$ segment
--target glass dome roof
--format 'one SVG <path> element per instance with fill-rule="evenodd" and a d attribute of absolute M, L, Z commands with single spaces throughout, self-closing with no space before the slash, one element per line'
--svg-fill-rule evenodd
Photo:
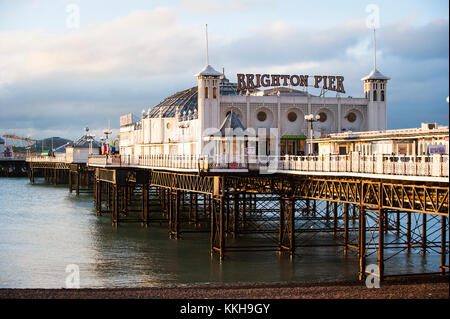
<path fill-rule="evenodd" d="M 177 107 L 182 115 L 183 113 L 188 114 L 190 110 L 192 114 L 198 107 L 198 87 L 196 86 L 191 88 L 178 92 L 166 98 L 161 102 L 150 110 L 148 117 L 154 118 L 160 116 L 160 113 L 162 113 L 162 117 L 175 117 L 175 114 Z M 238 95 L 238 92 L 236 91 L 237 85 L 236 83 L 231 83 L 224 76 L 220 84 L 220 95 Z"/>

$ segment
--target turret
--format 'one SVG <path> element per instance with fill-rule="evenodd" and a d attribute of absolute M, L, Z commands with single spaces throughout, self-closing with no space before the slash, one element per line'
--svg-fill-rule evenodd
<path fill-rule="evenodd" d="M 364 89 L 365 97 L 368 101 L 368 111 L 367 128 L 369 131 L 376 130 L 387 130 L 387 120 L 386 97 L 386 87 L 387 81 L 391 79 L 383 75 L 377 70 L 376 55 L 376 30 L 374 29 L 374 67 L 369 75 L 361 79 L 364 83 Z"/>
<path fill-rule="evenodd" d="M 387 81 L 391 79 L 383 75 L 378 70 L 374 69 L 369 75 L 361 79 L 364 83 L 364 88 L 365 98 L 368 99 L 368 130 L 386 130 L 387 126 L 387 120 L 386 87 Z"/>
<path fill-rule="evenodd" d="M 198 117 L 200 125 L 199 130 L 199 134 L 202 136 L 205 129 L 212 128 L 218 128 L 220 124 L 220 84 L 222 73 L 217 71 L 209 65 L 206 65 L 200 73 L 196 74 L 198 81 Z M 203 137 L 200 137 L 202 140 L 200 145 L 202 151 L 204 143 Z"/>

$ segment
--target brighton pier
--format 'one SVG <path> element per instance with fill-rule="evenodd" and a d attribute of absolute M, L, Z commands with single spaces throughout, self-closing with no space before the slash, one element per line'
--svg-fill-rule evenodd
<path fill-rule="evenodd" d="M 295 87 L 297 86 L 305 88 L 309 86 L 308 81 L 310 75 L 285 75 L 253 74 L 237 74 L 237 91 L 241 91 L 249 89 L 254 89 L 262 87 L 271 87 L 288 86 Z M 346 93 L 343 84 L 344 80 L 344 76 L 318 75 L 314 75 L 314 88 L 320 88 L 341 93 Z"/>
<path fill-rule="evenodd" d="M 317 97 L 287 88 L 276 88 L 239 95 L 236 84 L 230 82 L 208 64 L 197 76 L 198 86 L 176 93 L 142 114 L 139 120 L 128 114 L 121 119 L 119 154 L 99 154 L 99 147 L 86 135 L 63 156 L 55 157 L 28 156 L 30 181 L 34 184 L 40 176 L 52 183 L 68 183 L 71 191 L 93 193 L 97 215 L 110 214 L 112 225 L 117 228 L 121 223 L 135 222 L 145 226 L 167 224 L 169 238 L 189 240 L 189 234 L 195 232 L 209 232 L 210 254 L 222 259 L 233 252 L 272 251 L 292 257 L 300 255 L 304 247 L 334 247 L 345 256 L 358 255 L 360 280 L 372 273 L 382 279 L 389 275 L 395 275 L 395 261 L 398 254 L 436 256 L 440 261 L 434 272 L 448 273 L 448 219 L 449 215 L 448 128 L 425 123 L 418 129 L 386 130 L 386 87 L 388 78 L 375 69 L 363 79 L 365 98 L 341 98 Z M 274 145 L 267 136 L 253 137 L 257 150 L 252 144 L 251 137 L 239 138 L 227 135 L 226 131 L 245 130 L 251 127 L 268 129 L 274 127 L 281 132 L 275 143 L 279 155 L 263 154 L 263 160 L 259 156 L 265 142 Z M 205 128 L 216 127 L 221 134 L 214 136 L 204 135 Z M 204 149 L 213 142 L 215 154 L 205 154 Z M 376 264 L 377 270 L 372 269 L 368 264 Z"/>

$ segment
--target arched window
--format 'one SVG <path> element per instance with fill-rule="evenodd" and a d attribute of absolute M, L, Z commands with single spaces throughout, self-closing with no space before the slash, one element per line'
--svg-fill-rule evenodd
<path fill-rule="evenodd" d="M 207 87 L 205 87 L 205 98 L 208 99 L 209 97 L 209 88 Z"/>
<path fill-rule="evenodd" d="M 257 113 L 257 117 L 258 121 L 263 122 L 267 119 L 267 114 L 263 111 L 261 111 Z"/>
<path fill-rule="evenodd" d="M 381 101 L 384 101 L 385 99 L 384 89 L 383 91 L 382 89 L 381 94 Z"/>
<path fill-rule="evenodd" d="M 352 123 L 356 121 L 357 117 L 355 113 L 354 112 L 350 112 L 346 117 L 349 122 Z"/>
<path fill-rule="evenodd" d="M 321 122 L 325 122 L 327 119 L 327 114 L 324 112 L 320 112 L 319 115 L 320 116 L 319 121 Z"/>
<path fill-rule="evenodd" d="M 215 86 L 213 89 L 213 97 L 214 99 L 217 98 L 217 89 Z"/>
<path fill-rule="evenodd" d="M 291 122 L 295 122 L 297 119 L 297 114 L 294 112 L 289 112 L 287 118 L 288 116 L 288 120 Z"/>
<path fill-rule="evenodd" d="M 373 95 L 373 101 L 377 101 L 377 92 L 378 91 L 374 90 Z"/>

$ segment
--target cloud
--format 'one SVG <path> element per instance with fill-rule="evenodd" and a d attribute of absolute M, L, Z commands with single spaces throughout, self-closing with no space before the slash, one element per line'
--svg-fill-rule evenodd
<path fill-rule="evenodd" d="M 422 26 L 415 26 L 407 21 L 402 21 L 394 24 L 382 30 L 381 35 L 383 40 L 380 48 L 386 50 L 390 54 L 415 60 L 420 59 L 449 59 L 449 24 L 448 20 L 440 20 L 434 20 Z"/>
<path fill-rule="evenodd" d="M 226 1 L 210 0 L 183 0 L 180 5 L 181 8 L 188 11 L 192 14 L 198 14 L 196 15 L 205 14 L 211 14 L 222 13 L 232 11 L 236 11 L 240 10 L 256 5 L 262 5 L 254 0 L 230 0 Z"/>
<path fill-rule="evenodd" d="M 128 76 L 140 76 L 168 74 L 177 72 L 198 59 L 200 43 L 202 39 L 196 30 L 188 30 L 180 24 L 174 11 L 168 8 L 159 8 L 152 11 L 142 11 L 134 12 L 126 16 L 101 25 L 87 27 L 77 32 L 68 32 L 62 35 L 51 35 L 41 32 L 30 32 L 16 31 L 0 33 L 0 65 L 3 81 L 15 81 L 16 79 L 54 75 L 73 77 L 93 77 L 103 78 L 121 74 Z"/>
<path fill-rule="evenodd" d="M 137 114 L 143 109 L 148 109 L 175 92 L 196 85 L 195 75 L 204 65 L 204 29 L 184 25 L 175 9 L 160 7 L 150 11 L 137 11 L 103 24 L 88 26 L 77 31 L 69 31 L 63 34 L 54 34 L 42 32 L 8 31 L 0 32 L 0 127 L 4 130 L 33 134 L 53 132 L 61 137 L 76 138 L 87 124 L 91 129 L 105 127 L 109 118 L 113 128 L 117 128 L 120 115 L 130 112 Z M 349 95 L 362 96 L 361 77 L 369 73 L 372 66 L 371 32 L 367 30 L 364 20 L 356 20 L 327 28 L 315 28 L 305 25 L 296 27 L 282 20 L 275 20 L 246 31 L 239 37 L 230 38 L 221 34 L 210 34 L 210 60 L 217 69 L 225 65 L 228 79 L 235 81 L 234 74 L 240 72 L 298 73 L 317 74 L 341 74 L 345 76 L 345 88 Z M 403 106 L 413 101 L 428 100 L 438 104 L 438 96 L 448 89 L 448 21 L 436 20 L 426 25 L 413 27 L 403 21 L 385 27 L 379 36 L 379 70 L 391 77 L 389 92 L 396 97 L 389 101 Z M 412 90 L 402 84 L 410 79 L 427 82 L 427 91 Z M 252 1 L 228 1 L 223 5 L 230 10 L 248 4 Z M 213 2 L 209 10 L 214 11 L 219 2 Z M 402 109 L 390 104 L 391 111 Z M 406 120 L 394 122 L 397 128 Z M 202 5 L 198 0 L 191 5 Z"/>
<path fill-rule="evenodd" d="M 363 38 L 367 35 L 367 30 L 364 26 L 364 20 L 357 20 L 349 22 L 346 24 L 327 29 L 317 29 L 306 26 L 304 27 L 294 27 L 281 20 L 279 20 L 264 25 L 254 32 L 232 40 L 221 47 L 218 53 L 221 57 L 229 56 L 233 55 L 239 58 L 237 62 L 242 65 L 260 65 L 273 64 L 275 60 L 287 64 L 297 63 L 307 61 L 313 61 L 317 62 L 346 56 L 346 48 L 356 45 Z"/>
<path fill-rule="evenodd" d="M 93 125 L 104 125 L 108 118 L 115 124 L 121 114 L 150 107 L 164 97 L 165 92 L 170 91 L 176 83 L 185 85 L 186 79 L 195 81 L 193 75 L 202 68 L 203 39 L 202 30 L 190 29 L 181 24 L 173 9 L 161 7 L 151 11 L 138 11 L 104 24 L 86 27 L 77 31 L 56 35 L 39 31 L 33 32 L 16 31 L 0 32 L 0 108 L 2 113 L 0 124 L 2 131 L 21 128 L 66 130 L 68 134 L 87 124 Z"/>

